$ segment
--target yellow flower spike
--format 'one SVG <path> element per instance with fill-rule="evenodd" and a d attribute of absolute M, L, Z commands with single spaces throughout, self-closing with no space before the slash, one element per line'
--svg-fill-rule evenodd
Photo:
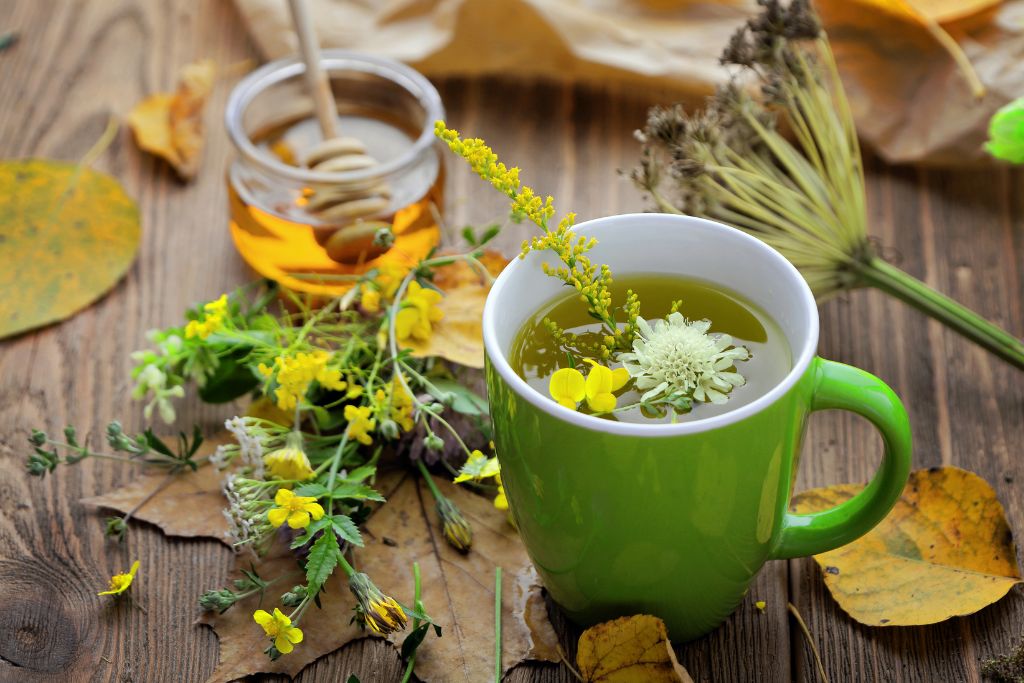
<path fill-rule="evenodd" d="M 435 290 L 421 287 L 416 281 L 410 283 L 401 308 L 398 312 L 395 321 L 396 336 L 399 342 L 405 342 L 412 339 L 423 341 L 428 341 L 432 333 L 432 323 L 439 321 L 444 316 L 443 312 L 437 305 L 442 298 L 441 294 Z"/>
<path fill-rule="evenodd" d="M 365 445 L 372 445 L 372 438 L 370 433 L 376 426 L 376 419 L 370 417 L 372 411 L 370 407 L 366 406 L 357 407 L 350 404 L 345 406 L 344 412 L 344 416 L 348 423 L 347 434 L 349 438 L 353 438 Z"/>
<path fill-rule="evenodd" d="M 264 610 L 256 610 L 253 614 L 254 621 L 263 628 L 266 635 L 274 639 L 274 647 L 282 654 L 287 654 L 293 651 L 294 645 L 303 641 L 303 632 L 297 627 L 291 625 L 291 619 L 281 612 L 279 608 L 275 608 L 272 615 Z"/>
<path fill-rule="evenodd" d="M 291 529 L 307 528 L 312 520 L 319 520 L 324 516 L 325 512 L 322 506 L 315 502 L 317 498 L 311 497 L 296 496 L 290 489 L 282 488 L 277 491 L 274 500 L 277 507 L 271 508 L 267 514 L 268 520 L 276 529 L 286 522 Z"/>
<path fill-rule="evenodd" d="M 117 574 L 112 576 L 109 583 L 109 589 L 98 593 L 97 595 L 119 595 L 127 591 L 132 584 L 137 573 L 140 564 L 137 559 L 132 564 L 128 572 Z"/>
<path fill-rule="evenodd" d="M 216 314 L 222 314 L 226 312 L 227 308 L 227 294 L 222 294 L 219 298 L 204 305 L 204 312 Z"/>
<path fill-rule="evenodd" d="M 304 480 L 312 477 L 314 473 L 307 455 L 300 447 L 284 447 L 266 454 L 263 459 L 266 468 L 274 478 L 289 480 Z"/>
<path fill-rule="evenodd" d="M 563 368 L 554 372 L 549 381 L 549 394 L 561 405 L 572 410 L 577 410 L 577 405 L 586 395 L 586 382 L 582 374 L 574 368 Z"/>

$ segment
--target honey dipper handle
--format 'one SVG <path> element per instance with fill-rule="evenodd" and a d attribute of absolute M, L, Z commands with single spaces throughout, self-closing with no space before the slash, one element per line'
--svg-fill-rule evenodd
<path fill-rule="evenodd" d="M 305 71 L 309 93 L 314 101 L 315 111 L 324 140 L 338 137 L 337 122 L 337 110 L 326 74 L 322 69 L 318 44 L 308 6 L 305 0 L 289 0 L 293 23 L 299 42 L 301 54 L 306 67 Z"/>

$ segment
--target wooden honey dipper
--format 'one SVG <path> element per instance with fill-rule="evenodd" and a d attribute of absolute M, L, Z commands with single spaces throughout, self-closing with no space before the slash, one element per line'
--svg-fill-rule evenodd
<path fill-rule="evenodd" d="M 315 229 L 316 238 L 334 261 L 353 263 L 375 258 L 387 249 L 375 239 L 378 231 L 390 227 L 390 223 L 364 219 L 379 215 L 390 205 L 391 191 L 386 182 L 370 186 L 343 186 L 314 188 L 307 198 L 306 210 L 325 221 L 335 222 L 341 227 L 329 229 Z M 363 142 L 355 138 L 340 136 L 337 124 L 337 109 L 327 76 L 321 66 L 320 54 L 306 0 L 288 0 L 304 63 L 307 85 L 312 98 L 323 140 L 307 154 L 304 164 L 313 171 L 335 173 L 367 169 L 379 165 L 379 161 L 369 155 Z"/>

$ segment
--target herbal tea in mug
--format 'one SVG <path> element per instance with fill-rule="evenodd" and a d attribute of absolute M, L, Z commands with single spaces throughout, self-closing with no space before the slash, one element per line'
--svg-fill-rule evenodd
<path fill-rule="evenodd" d="M 748 404 L 778 384 L 791 368 L 791 354 L 783 332 L 765 312 L 739 295 L 712 284 L 673 275 L 636 274 L 617 277 L 610 287 L 613 300 L 626 301 L 631 291 L 638 297 L 640 318 L 632 354 L 620 354 L 623 367 L 614 369 L 602 357 L 603 326 L 588 315 L 576 294 L 560 297 L 544 305 L 524 325 L 513 343 L 510 358 L 514 370 L 540 393 L 563 399 L 559 384 L 565 376 L 582 384 L 583 396 L 578 410 L 614 420 L 634 422 L 675 422 L 706 418 Z M 612 394 L 616 400 L 612 410 L 595 399 L 598 376 L 590 381 L 590 372 L 603 373 L 602 363 L 612 371 Z M 692 380 L 686 387 L 668 374 L 673 370 L 676 377 Z M 578 375 L 564 370 L 575 369 Z M 571 394 L 566 402 L 574 403 Z"/>

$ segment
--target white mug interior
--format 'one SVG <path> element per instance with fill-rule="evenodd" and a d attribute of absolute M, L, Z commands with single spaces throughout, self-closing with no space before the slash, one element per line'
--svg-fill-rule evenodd
<path fill-rule="evenodd" d="M 554 253 L 546 251 L 529 253 L 525 259 L 514 259 L 497 278 L 488 296 L 483 315 L 483 338 L 489 361 L 511 389 L 544 411 L 577 425 L 614 434 L 651 437 L 698 433 L 737 422 L 762 410 L 784 395 L 808 369 L 817 349 L 819 321 L 814 297 L 800 273 L 777 251 L 757 239 L 734 228 L 700 218 L 669 214 L 641 213 L 598 218 L 575 226 L 577 235 L 597 238 L 598 244 L 587 254 L 593 263 L 607 263 L 616 277 L 631 274 L 671 274 L 698 279 L 738 293 L 767 312 L 785 333 L 794 363 L 789 373 L 765 395 L 748 404 L 716 416 L 675 424 L 643 424 L 611 421 L 571 410 L 532 389 L 512 368 L 507 358 L 517 333 L 542 305 L 569 292 L 562 282 L 542 272 L 542 263 L 561 265 Z"/>

